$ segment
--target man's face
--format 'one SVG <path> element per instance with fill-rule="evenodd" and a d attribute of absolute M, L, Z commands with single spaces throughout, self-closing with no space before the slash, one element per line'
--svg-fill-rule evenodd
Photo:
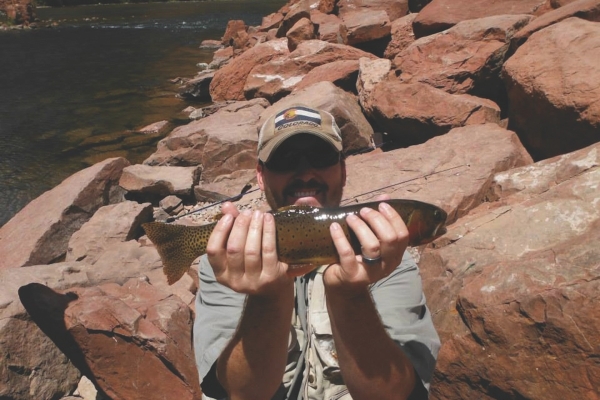
<path fill-rule="evenodd" d="M 273 210 L 290 205 L 309 205 L 317 207 L 334 207 L 339 206 L 341 200 L 346 178 L 345 164 L 342 160 L 337 161 L 333 159 L 335 151 L 331 145 L 316 136 L 308 134 L 298 134 L 283 142 L 272 156 L 267 165 L 257 165 L 257 177 L 259 186 L 264 192 L 268 203 Z M 325 162 L 331 166 L 322 167 L 317 161 L 330 160 L 335 163 Z"/>

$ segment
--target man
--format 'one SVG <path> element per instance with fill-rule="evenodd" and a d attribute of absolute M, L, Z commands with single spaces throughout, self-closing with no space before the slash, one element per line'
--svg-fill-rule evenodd
<path fill-rule="evenodd" d="M 340 257 L 340 263 L 326 266 L 291 266 L 277 261 L 274 218 L 268 213 L 244 211 L 240 214 L 230 202 L 223 206 L 224 217 L 219 221 L 209 240 L 207 254 L 200 261 L 200 289 L 197 296 L 194 341 L 197 364 L 205 398 L 256 399 L 414 399 L 426 397 L 440 343 L 426 307 L 417 265 L 405 252 L 408 241 L 408 231 L 400 216 L 383 202 L 378 210 L 362 209 L 359 216 L 348 217 L 347 222 L 362 244 L 362 254 L 355 254 L 337 223 L 330 225 L 331 235 Z M 258 183 L 272 209 L 293 205 L 324 207 L 339 207 L 346 178 L 340 131 L 331 113 L 298 105 L 277 112 L 265 122 L 259 134 L 257 177 Z"/>

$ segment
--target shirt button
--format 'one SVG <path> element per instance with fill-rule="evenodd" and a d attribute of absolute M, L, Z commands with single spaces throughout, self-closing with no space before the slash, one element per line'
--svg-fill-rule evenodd
<path fill-rule="evenodd" d="M 312 384 L 312 382 L 313 384 L 315 379 L 314 375 L 310 374 L 308 377 L 308 382 Z"/>

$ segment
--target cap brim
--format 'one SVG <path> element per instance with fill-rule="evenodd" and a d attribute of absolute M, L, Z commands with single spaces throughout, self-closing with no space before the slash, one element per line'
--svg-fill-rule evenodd
<path fill-rule="evenodd" d="M 288 139 L 293 136 L 300 134 L 310 134 L 320 138 L 331 145 L 336 151 L 341 152 L 343 147 L 341 142 L 334 140 L 330 135 L 317 130 L 304 129 L 300 131 L 295 131 L 283 134 L 274 138 L 267 143 L 259 152 L 258 157 L 262 162 L 268 162 L 270 157 L 281 144 Z"/>

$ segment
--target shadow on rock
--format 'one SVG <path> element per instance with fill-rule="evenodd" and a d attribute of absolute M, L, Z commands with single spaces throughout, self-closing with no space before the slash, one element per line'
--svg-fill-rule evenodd
<path fill-rule="evenodd" d="M 99 387 L 92 372 L 85 359 L 85 356 L 78 344 L 69 332 L 64 321 L 65 311 L 70 303 L 78 299 L 77 294 L 70 292 L 63 294 L 56 292 L 44 285 L 37 283 L 32 283 L 19 288 L 18 293 L 21 302 L 31 318 L 38 326 L 56 345 L 69 359 L 80 372 L 92 381 L 103 398 L 110 398 Z"/>

